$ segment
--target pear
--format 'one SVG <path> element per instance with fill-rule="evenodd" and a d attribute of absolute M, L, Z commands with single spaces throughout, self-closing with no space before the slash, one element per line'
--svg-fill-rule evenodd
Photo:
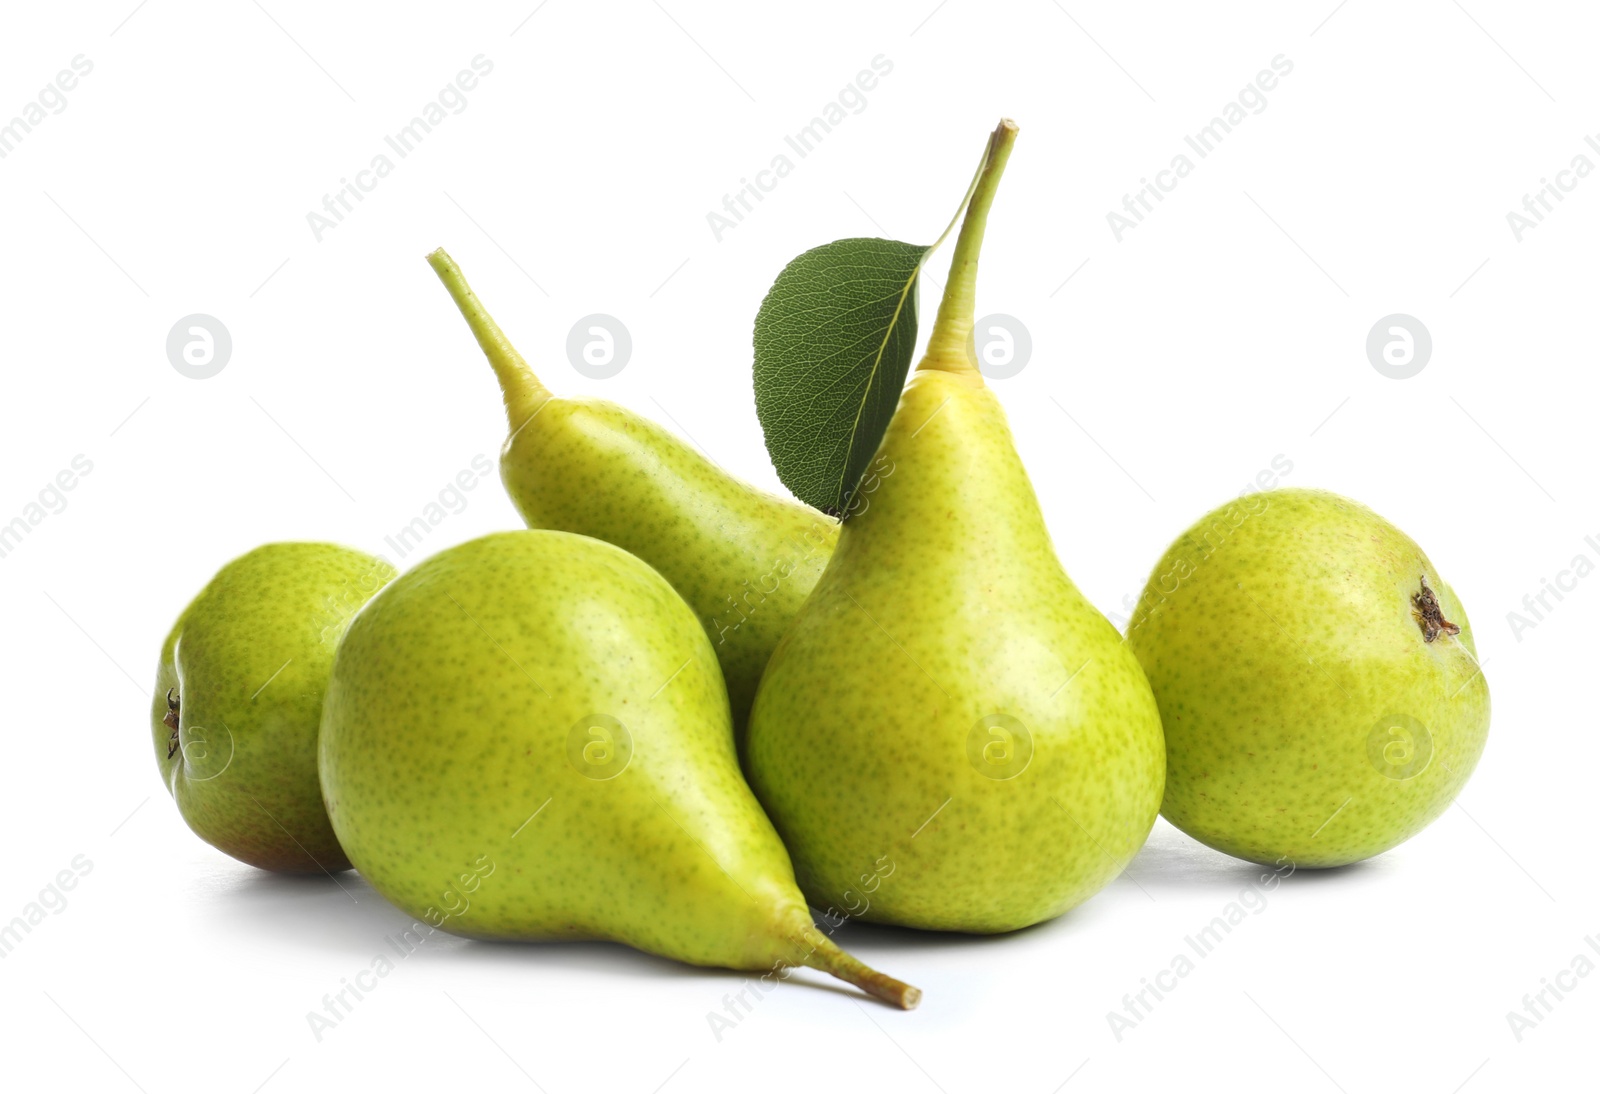
<path fill-rule="evenodd" d="M 1130 624 L 1129 641 L 1151 683 L 1165 726 L 1168 774 L 1162 813 L 1175 826 L 1211 847 L 1253 862 L 1337 867 L 1381 853 L 1416 834 L 1444 811 L 1460 792 L 1482 754 L 1489 725 L 1489 697 L 1464 608 L 1418 545 L 1374 511 L 1331 492 L 1297 488 L 1247 495 L 1208 514 L 1176 540 L 1156 566 Z"/>
<path fill-rule="evenodd" d="M 1014 447 L 1003 411 L 977 369 L 972 333 L 977 258 L 990 205 L 1017 131 L 1008 120 L 995 131 L 956 245 L 950 275 L 928 346 L 888 425 L 877 456 L 895 466 L 864 511 L 845 520 L 834 557 L 768 664 L 751 715 L 747 763 L 753 787 L 790 850 L 803 891 L 817 907 L 844 904 L 866 919 L 932 929 L 987 933 L 1020 928 L 1055 916 L 1086 899 L 1119 873 L 1142 844 L 1155 819 L 1163 781 L 1163 746 L 1156 708 L 1143 674 L 1113 627 L 1077 590 L 1057 559 L 1033 489 Z"/>
<path fill-rule="evenodd" d="M 511 431 L 501 456 L 501 479 L 528 527 L 586 534 L 624 548 L 657 569 L 692 607 L 713 644 L 727 684 L 736 730 L 741 736 L 761 673 L 783 631 L 815 584 L 835 546 L 839 522 L 797 501 L 780 498 L 733 478 L 696 449 L 652 421 L 605 400 L 555 397 L 540 381 L 471 290 L 457 264 L 440 248 L 427 258 L 457 304 L 499 379 Z"/>
<path fill-rule="evenodd" d="M 396 573 L 383 559 L 326 543 L 286 542 L 262 546 L 225 565 L 180 615 L 162 647 L 151 711 L 152 740 L 162 778 L 192 830 L 215 847 L 252 866 L 286 872 L 330 872 L 350 868 L 323 808 L 317 769 L 317 743 L 323 698 L 339 638 L 352 615 Z"/>
<path fill-rule="evenodd" d="M 391 584 L 356 618 L 338 651 L 324 712 L 320 746 L 322 789 L 336 833 L 359 870 L 389 901 L 440 929 L 483 940 L 604 939 L 693 964 L 788 975 L 796 965 L 820 969 L 907 1009 L 920 993 L 848 956 L 817 929 L 795 884 L 788 855 L 739 772 L 722 672 L 694 613 L 655 570 L 617 546 L 555 531 L 516 531 L 483 537 L 437 554 Z"/>

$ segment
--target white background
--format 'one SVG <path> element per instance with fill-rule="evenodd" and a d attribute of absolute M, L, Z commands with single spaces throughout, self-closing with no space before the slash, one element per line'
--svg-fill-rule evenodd
<path fill-rule="evenodd" d="M 1192 6 L 1033 1 L 771 6 L 686 0 L 406 5 L 124 2 L 10 7 L 0 39 L 0 121 L 83 53 L 94 71 L 0 163 L 1 522 L 11 520 L 80 453 L 94 469 L 0 566 L 7 716 L 0 920 L 19 913 L 78 854 L 93 870 L 0 965 L 1 1074 L 92 1090 L 418 1089 L 1076 1091 L 1185 1087 L 1489 1092 L 1589 1085 L 1600 976 L 1587 978 L 1518 1042 L 1506 1019 L 1600 934 L 1592 829 L 1596 579 L 1586 579 L 1520 635 L 1507 617 L 1581 554 L 1600 560 L 1592 474 L 1598 178 L 1589 177 L 1519 243 L 1505 217 L 1600 133 L 1592 11 L 1489 0 Z M 1125 876 L 1063 919 L 1005 938 L 942 937 L 850 924 L 845 945 L 927 991 L 921 1010 L 898 1014 L 803 974 L 717 1040 L 706 1017 L 741 980 L 604 945 L 501 946 L 435 939 L 318 1042 L 306 1021 L 408 921 L 356 878 L 281 880 L 236 863 L 191 836 L 155 774 L 145 708 L 159 644 L 176 613 L 223 562 L 265 540 L 318 537 L 378 551 L 480 453 L 494 458 L 505 429 L 491 375 L 422 255 L 444 243 L 552 388 L 613 398 L 688 434 L 727 468 L 776 488 L 751 401 L 749 332 L 760 298 L 788 258 L 835 237 L 878 234 L 924 242 L 943 228 L 1001 114 L 1023 129 L 991 220 L 977 310 L 1015 315 L 1032 333 L 1033 359 L 999 388 L 1069 574 L 1105 612 L 1123 614 L 1169 539 L 1284 455 L 1288 484 L 1327 487 L 1363 500 L 1419 540 L 1471 610 L 1495 705 L 1490 745 L 1457 806 L 1405 846 L 1355 868 L 1291 878 L 1120 1042 L 1106 1020 L 1256 873 L 1161 824 Z M 1141 225 L 1117 242 L 1105 217 L 1281 53 L 1294 71 Z M 305 219 L 479 53 L 495 66 L 468 99 L 319 243 Z M 894 71 L 721 243 L 705 218 L 880 53 Z M 585 380 L 565 360 L 567 329 L 591 311 L 618 315 L 633 334 L 634 358 L 614 380 Z M 189 313 L 214 314 L 232 331 L 233 358 L 215 379 L 185 379 L 166 360 L 167 330 Z M 1434 357 L 1415 379 L 1380 376 L 1363 349 L 1374 322 L 1402 311 L 1432 330 Z M 409 558 L 518 523 L 492 475 Z"/>

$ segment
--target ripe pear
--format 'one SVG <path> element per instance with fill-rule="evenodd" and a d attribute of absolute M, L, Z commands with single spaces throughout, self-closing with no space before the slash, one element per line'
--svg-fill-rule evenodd
<path fill-rule="evenodd" d="M 440 248 L 427 259 L 454 299 L 500 381 L 511 432 L 501 454 L 501 474 L 508 493 L 528 526 L 588 535 L 624 548 L 658 570 L 691 606 L 711 640 L 727 683 L 736 730 L 741 736 L 761 672 L 783 632 L 824 569 L 838 536 L 838 521 L 796 501 L 780 498 L 735 479 L 689 444 L 648 419 L 607 400 L 555 397 L 541 382 L 471 290 L 457 264 Z"/>
<path fill-rule="evenodd" d="M 768 664 L 751 715 L 747 763 L 752 785 L 790 850 L 802 889 L 815 905 L 865 906 L 863 918 L 923 928 L 988 933 L 1020 928 L 1058 915 L 1104 887 L 1136 853 L 1154 823 L 1163 781 L 1163 747 L 1156 707 L 1142 673 L 1111 624 L 1077 591 L 1055 554 L 1034 490 L 1018 457 L 1002 409 L 977 368 L 972 332 L 977 258 L 990 204 L 1017 131 L 1008 120 L 996 130 L 959 236 L 949 279 L 926 352 L 903 393 L 878 452 L 896 468 L 864 511 L 845 520 L 834 557 Z"/>
<path fill-rule="evenodd" d="M 797 964 L 823 970 L 903 1007 L 915 1006 L 918 991 L 861 965 L 817 930 L 797 888 L 787 854 L 739 772 L 722 672 L 693 612 L 657 572 L 619 547 L 554 530 L 498 533 L 443 551 L 393 582 L 356 618 L 339 649 L 325 706 L 320 745 L 322 789 L 337 836 L 364 877 L 397 906 L 445 931 L 485 940 L 606 939 L 688 963 L 786 975 Z"/>
<path fill-rule="evenodd" d="M 192 830 L 215 847 L 252 866 L 286 872 L 331 872 L 350 868 L 323 808 L 317 769 L 317 742 L 323 699 L 338 642 L 351 616 L 396 573 L 383 559 L 326 543 L 286 542 L 262 546 L 228 563 L 183 611 L 162 647 L 151 711 L 152 738 L 162 778 Z"/>
<path fill-rule="evenodd" d="M 1162 813 L 1174 825 L 1212 848 L 1255 862 L 1331 868 L 1379 854 L 1416 834 L 1444 811 L 1462 789 L 1485 747 L 1491 704 L 1463 606 L 1417 544 L 1371 509 L 1327 491 L 1293 488 L 1248 495 L 1212 511 L 1179 537 L 1157 564 L 1129 626 L 1129 642 L 1149 677 L 1165 725 L 1168 776 Z"/>

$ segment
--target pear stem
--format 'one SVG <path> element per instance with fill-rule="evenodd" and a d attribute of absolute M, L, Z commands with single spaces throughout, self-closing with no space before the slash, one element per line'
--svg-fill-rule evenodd
<path fill-rule="evenodd" d="M 552 396 L 510 341 L 469 286 L 461 269 L 442 247 L 427 255 L 427 260 L 452 297 L 494 370 L 501 386 L 509 424 L 514 434 L 531 420 Z"/>
<path fill-rule="evenodd" d="M 926 351 L 917 369 L 977 374 L 973 329 L 975 318 L 975 289 L 979 257 L 989 211 L 1018 132 L 1018 126 L 1010 119 L 1002 119 L 990 137 L 985 160 L 976 183 L 955 245 L 950 272 Z"/>
<path fill-rule="evenodd" d="M 806 966 L 829 974 L 862 990 L 872 996 L 905 1010 L 915 1009 L 921 1001 L 922 991 L 871 968 L 841 949 L 823 934 L 815 929 L 806 933 L 810 949 L 803 962 Z"/>

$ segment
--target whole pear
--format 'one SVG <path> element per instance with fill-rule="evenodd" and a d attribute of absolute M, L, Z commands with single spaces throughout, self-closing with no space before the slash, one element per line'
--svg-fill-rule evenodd
<path fill-rule="evenodd" d="M 183 611 L 163 644 L 151 708 L 152 739 L 161 776 L 189 826 L 208 843 L 242 861 L 264 869 L 291 872 L 330 872 L 350 868 L 323 808 L 317 769 L 317 742 L 323 699 L 338 641 L 352 615 L 396 573 L 385 561 L 357 551 L 325 543 L 289 542 L 264 545 L 228 563 Z"/>
<path fill-rule="evenodd" d="M 1162 793 L 1163 749 L 1157 711 L 1142 673 L 1111 624 L 1078 592 L 1059 561 L 997 399 L 974 366 L 973 307 L 977 261 L 988 210 L 1016 132 L 1009 120 L 996 130 L 956 245 L 950 276 L 925 356 L 904 391 L 877 454 L 894 468 L 865 508 L 845 521 L 835 555 L 768 665 L 752 712 L 747 762 L 754 788 L 790 850 L 802 889 L 816 906 L 843 905 L 868 919 L 924 928 L 988 933 L 1020 928 L 1058 915 L 1092 895 L 1120 872 L 1149 834 Z"/>
<path fill-rule="evenodd" d="M 1488 737 L 1490 703 L 1463 606 L 1417 544 L 1371 509 L 1328 491 L 1294 488 L 1247 495 L 1208 514 L 1178 538 L 1156 566 L 1130 624 L 1129 642 L 1148 676 L 1164 720 L 1168 779 L 1161 813 L 1178 828 L 1211 847 L 1254 862 L 1332 868 L 1379 854 L 1416 834 L 1448 808 L 1472 773 Z"/>
<path fill-rule="evenodd" d="M 456 263 L 440 248 L 427 258 L 459 307 L 500 381 L 511 432 L 501 453 L 501 475 L 507 491 L 528 526 L 587 535 L 620 546 L 655 567 L 690 605 L 710 638 L 726 680 L 736 731 L 741 737 L 760 675 L 775 645 L 822 572 L 837 540 L 838 521 L 794 500 L 777 497 L 734 478 L 686 442 L 649 420 L 609 400 L 556 397 L 544 386 L 473 293 Z"/>
<path fill-rule="evenodd" d="M 708 639 L 689 607 L 655 570 L 620 548 L 589 538 L 550 530 L 494 534 L 439 553 L 391 584 L 356 619 L 338 651 L 323 717 L 320 754 L 323 791 L 334 828 L 357 868 L 385 896 L 406 911 L 446 931 L 486 940 L 607 939 L 687 963 L 785 975 L 797 964 L 822 969 L 900 1006 L 915 1006 L 917 990 L 862 966 L 818 931 L 795 885 L 787 853 L 739 773 L 723 680 Z"/>

